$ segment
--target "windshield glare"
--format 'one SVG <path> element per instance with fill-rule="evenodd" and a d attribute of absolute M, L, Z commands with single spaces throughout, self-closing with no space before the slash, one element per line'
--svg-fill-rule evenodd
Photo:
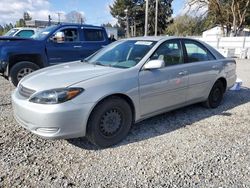
<path fill-rule="evenodd" d="M 31 38 L 38 40 L 42 40 L 46 38 L 48 35 L 49 34 L 58 26 L 54 25 L 52 26 L 46 27 L 46 28 L 41 30 L 34 34 Z"/>
<path fill-rule="evenodd" d="M 135 66 L 149 51 L 155 44 L 157 42 L 151 41 L 128 40 L 126 41 L 119 41 L 112 44 L 108 46 L 88 59 L 86 60 L 90 63 L 106 66 L 109 66 L 121 68 L 129 68 Z"/>

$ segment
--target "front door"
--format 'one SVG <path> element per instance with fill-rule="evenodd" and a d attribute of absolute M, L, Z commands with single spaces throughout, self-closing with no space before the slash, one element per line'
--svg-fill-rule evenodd
<path fill-rule="evenodd" d="M 151 57 L 150 60 L 158 59 L 162 59 L 165 63 L 165 67 L 160 69 L 154 70 L 142 70 L 139 74 L 139 85 L 140 99 L 141 115 L 144 116 L 150 115 L 151 113 L 155 113 L 167 110 L 169 108 L 173 108 L 186 102 L 186 98 L 188 82 L 188 73 L 186 65 L 183 59 L 183 52 L 181 42 L 178 40 L 169 40 L 160 45 L 160 46 Z"/>
<path fill-rule="evenodd" d="M 46 45 L 47 54 L 49 63 L 52 64 L 57 64 L 62 62 L 66 62 L 80 60 L 81 58 L 82 43 L 81 43 L 79 35 L 79 31 L 77 27 L 69 27 L 58 30 L 54 35 L 58 35 L 57 34 L 59 31 L 62 36 L 62 37 L 59 41 L 58 39 L 53 41 L 49 40 Z"/>

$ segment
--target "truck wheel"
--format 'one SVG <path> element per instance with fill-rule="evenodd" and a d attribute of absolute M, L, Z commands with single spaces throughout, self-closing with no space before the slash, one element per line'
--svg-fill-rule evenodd
<path fill-rule="evenodd" d="M 124 100 L 118 97 L 112 97 L 103 101 L 95 107 L 89 119 L 87 127 L 87 137 L 89 141 L 98 146 L 104 148 L 116 144 L 126 137 L 131 127 L 132 121 L 132 114 L 131 109 L 128 103 Z"/>
<path fill-rule="evenodd" d="M 12 82 L 14 86 L 17 86 L 20 80 L 25 76 L 38 69 L 39 69 L 39 66 L 31 62 L 26 61 L 22 61 L 17 63 L 11 68 L 9 76 L 9 80 Z"/>

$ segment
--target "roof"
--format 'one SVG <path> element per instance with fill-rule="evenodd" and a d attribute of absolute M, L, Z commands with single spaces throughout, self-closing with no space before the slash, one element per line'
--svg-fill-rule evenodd
<path fill-rule="evenodd" d="M 163 39 L 173 39 L 178 37 L 166 36 L 145 36 L 143 37 L 135 37 L 127 39 L 128 40 L 138 40 L 153 41 L 159 41 Z"/>
<path fill-rule="evenodd" d="M 26 30 L 38 30 L 36 28 L 24 27 L 16 27 L 12 29 Z"/>

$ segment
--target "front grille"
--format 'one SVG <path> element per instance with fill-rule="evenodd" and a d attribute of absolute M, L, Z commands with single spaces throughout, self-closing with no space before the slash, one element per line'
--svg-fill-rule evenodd
<path fill-rule="evenodd" d="M 36 92 L 36 91 L 25 87 L 21 85 L 20 84 L 18 90 L 20 95 L 26 98 L 28 98 L 33 94 Z"/>

